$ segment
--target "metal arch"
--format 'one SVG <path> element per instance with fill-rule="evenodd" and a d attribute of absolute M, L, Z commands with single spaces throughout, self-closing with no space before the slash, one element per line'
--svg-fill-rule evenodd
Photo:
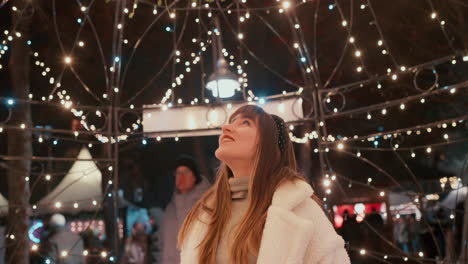
<path fill-rule="evenodd" d="M 10 107 L 5 106 L 6 110 L 7 108 L 8 113 L 5 119 L 4 120 L 0 120 L 0 124 L 5 124 L 10 121 L 12 115 L 12 111 Z"/>
<path fill-rule="evenodd" d="M 96 132 L 101 132 L 105 129 L 106 129 L 109 117 L 106 113 L 106 112 L 99 110 L 99 111 L 103 117 L 101 118 L 104 118 L 104 124 L 100 127 L 95 129 Z M 86 118 L 83 120 L 87 123 L 88 123 L 88 127 L 90 125 L 87 121 L 88 115 L 92 112 L 89 112 L 84 115 Z M 90 129 L 89 127 L 88 131 Z"/>
<path fill-rule="evenodd" d="M 122 121 L 124 117 L 124 116 L 129 115 L 134 115 L 136 118 L 137 122 L 142 120 L 140 116 L 136 110 L 125 110 L 127 111 L 119 112 L 118 125 L 121 130 L 119 131 L 122 132 L 126 132 L 125 129 L 126 129 L 123 124 Z M 132 131 L 134 130 L 136 129 L 132 129 Z"/>
<path fill-rule="evenodd" d="M 439 77 L 439 75 L 434 66 L 430 67 L 432 68 L 426 68 L 418 69 L 415 73 L 413 77 L 413 85 L 415 89 L 421 92 L 425 92 L 430 91 L 437 87 L 438 87 Z M 434 75 L 435 79 L 432 85 L 427 89 L 421 88 L 418 83 L 418 76 L 424 71 L 428 71 L 426 70 L 431 70 Z"/>
<path fill-rule="evenodd" d="M 327 94 L 322 100 L 322 105 L 324 110 L 329 113 L 334 113 L 334 111 L 328 107 L 328 103 L 326 102 L 329 98 L 331 100 L 332 97 L 337 96 L 341 97 L 342 99 L 342 103 L 338 109 L 338 112 L 340 112 L 345 108 L 346 104 L 346 99 L 343 93 L 339 91 L 335 93 L 327 93 Z"/>

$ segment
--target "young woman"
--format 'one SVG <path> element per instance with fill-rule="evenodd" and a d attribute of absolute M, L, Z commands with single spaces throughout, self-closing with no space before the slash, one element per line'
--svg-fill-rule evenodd
<path fill-rule="evenodd" d="M 222 127 L 222 134 L 219 139 L 219 146 L 215 154 L 222 162 L 214 185 L 199 201 L 185 219 L 179 234 L 179 244 L 182 264 L 248 264 L 252 263 L 271 264 L 297 264 L 301 263 L 334 264 L 348 264 L 349 260 L 342 238 L 338 236 L 319 205 L 312 199 L 313 189 L 297 171 L 295 156 L 284 122 L 281 118 L 267 113 L 259 107 L 251 105 L 245 105 L 232 114 L 228 123 Z"/>

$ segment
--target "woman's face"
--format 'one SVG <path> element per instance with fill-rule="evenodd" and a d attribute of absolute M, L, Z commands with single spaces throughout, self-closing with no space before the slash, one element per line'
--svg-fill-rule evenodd
<path fill-rule="evenodd" d="M 257 139 L 258 129 L 257 124 L 254 120 L 245 117 L 241 115 L 237 115 L 231 119 L 231 122 L 222 127 L 222 134 L 219 138 L 219 146 L 215 153 L 216 157 L 227 164 L 237 161 L 245 160 L 250 161 L 254 160 L 257 148 Z"/>

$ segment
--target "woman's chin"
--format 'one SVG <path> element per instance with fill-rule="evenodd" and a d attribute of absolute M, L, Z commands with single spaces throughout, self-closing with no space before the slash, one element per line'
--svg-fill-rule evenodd
<path fill-rule="evenodd" d="M 222 151 L 221 147 L 217 147 L 219 148 L 215 151 L 215 157 L 220 160 L 223 161 L 224 161 L 223 156 L 224 156 L 223 153 L 223 149 Z"/>
<path fill-rule="evenodd" d="M 220 146 L 215 152 L 215 157 L 221 161 L 226 163 L 231 158 L 232 154 L 224 148 Z"/>

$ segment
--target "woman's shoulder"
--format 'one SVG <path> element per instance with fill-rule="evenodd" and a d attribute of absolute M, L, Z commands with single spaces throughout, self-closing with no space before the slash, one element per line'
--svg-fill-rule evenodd
<path fill-rule="evenodd" d="M 320 229 L 327 232 L 334 231 L 334 229 L 331 221 L 319 200 L 315 197 L 310 197 L 304 200 L 293 209 L 293 211 L 296 215 L 309 221 L 313 223 L 313 226 L 320 226 Z"/>
<path fill-rule="evenodd" d="M 272 205 L 280 207 L 291 210 L 297 206 L 304 201 L 311 197 L 314 193 L 312 188 L 305 180 L 297 179 L 292 180 L 286 180 L 279 184 L 273 195 L 272 201 Z"/>

